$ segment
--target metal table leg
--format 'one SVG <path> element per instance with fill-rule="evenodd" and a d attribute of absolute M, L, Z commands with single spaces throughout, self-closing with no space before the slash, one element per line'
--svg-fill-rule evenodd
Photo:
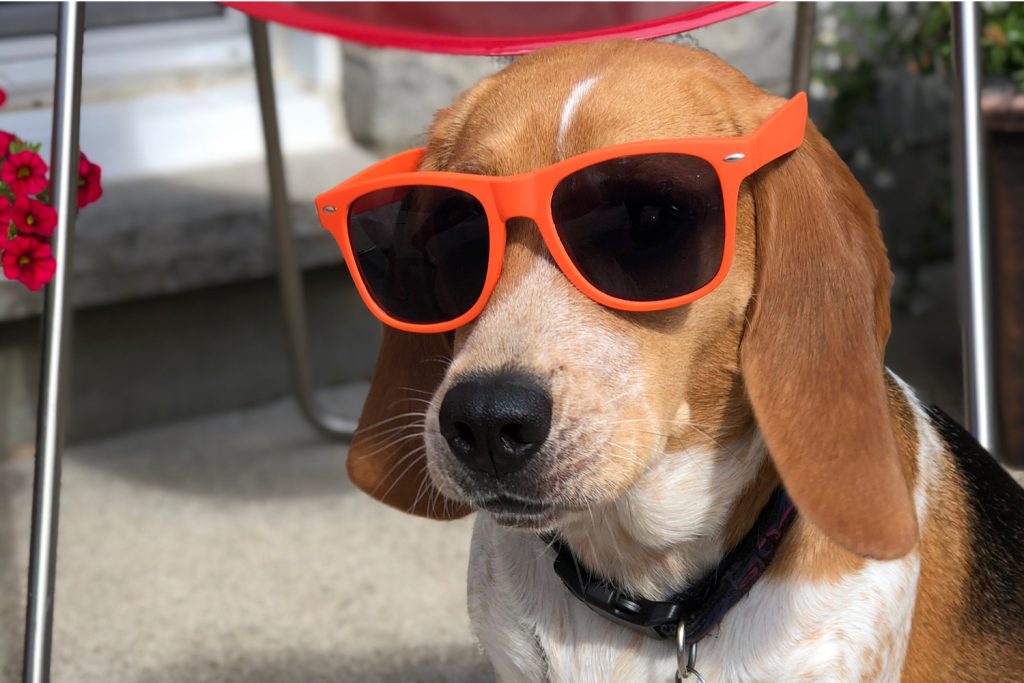
<path fill-rule="evenodd" d="M 998 455 L 999 442 L 994 343 L 994 308 L 991 279 L 991 248 L 988 215 L 984 136 L 980 111 L 980 69 L 978 43 L 978 9 L 973 1 L 954 3 L 954 59 L 957 82 L 954 92 L 956 112 L 960 125 L 957 129 L 958 143 L 953 163 L 958 201 L 957 245 L 962 294 L 961 305 L 965 383 L 965 424 L 985 448 Z"/>
<path fill-rule="evenodd" d="M 23 674 L 23 683 L 47 683 L 50 679 L 50 663 L 59 505 L 60 464 L 64 438 L 64 418 L 68 392 L 71 322 L 69 317 L 72 244 L 77 207 L 79 110 L 80 105 L 84 4 L 73 1 L 59 5 L 51 164 L 51 197 L 59 216 L 52 244 L 56 265 L 55 275 L 47 287 L 43 317 L 43 348 L 37 430 L 34 491 Z"/>
<path fill-rule="evenodd" d="M 295 253 L 282 151 L 278 124 L 267 27 L 264 22 L 250 18 L 249 25 L 264 134 L 272 216 L 278 262 L 278 280 L 287 330 L 290 363 L 293 388 L 301 410 L 312 425 L 325 435 L 336 438 L 349 438 L 355 429 L 355 422 L 321 414 L 316 406 L 310 381 L 308 347 L 302 277 Z"/>
<path fill-rule="evenodd" d="M 796 6 L 796 14 L 793 53 L 791 62 L 790 85 L 790 95 L 809 89 L 811 70 L 811 58 L 815 24 L 816 10 L 816 2 L 798 2 Z"/>

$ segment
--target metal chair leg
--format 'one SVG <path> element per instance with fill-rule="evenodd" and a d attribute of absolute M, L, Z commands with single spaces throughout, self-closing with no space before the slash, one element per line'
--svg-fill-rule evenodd
<path fill-rule="evenodd" d="M 991 278 L 991 248 L 988 216 L 984 136 L 980 111 L 980 74 L 978 40 L 978 9 L 973 1 L 953 3 L 954 19 L 954 59 L 958 84 L 953 89 L 957 101 L 955 111 L 959 121 L 957 147 L 953 163 L 958 202 L 957 246 L 962 295 L 961 323 L 963 338 L 966 425 L 984 447 L 994 454 L 999 452 L 998 414 L 994 344 L 994 307 Z"/>
<path fill-rule="evenodd" d="M 51 198 L 59 216 L 52 244 L 57 269 L 47 289 L 43 317 L 43 348 L 37 430 L 34 490 L 23 671 L 23 683 L 47 683 L 50 679 L 50 665 L 60 483 L 60 470 L 69 379 L 71 321 L 69 316 L 73 234 L 77 210 L 78 149 L 84 4 L 73 1 L 59 5 L 51 165 Z"/>
<path fill-rule="evenodd" d="M 791 94 L 807 90 L 810 84 L 812 47 L 813 43 L 816 12 L 816 2 L 798 2 L 796 6 L 796 17 L 794 37 L 793 54 L 791 62 L 790 89 Z"/>
<path fill-rule="evenodd" d="M 284 166 L 277 115 L 267 27 L 264 22 L 250 18 L 249 25 L 265 142 L 267 167 L 273 224 L 278 262 L 278 281 L 287 331 L 290 365 L 294 392 L 302 412 L 309 422 L 324 435 L 334 438 L 349 438 L 355 430 L 355 422 L 321 414 L 315 403 L 310 380 L 307 331 L 301 270 L 298 265 L 293 239 Z"/>

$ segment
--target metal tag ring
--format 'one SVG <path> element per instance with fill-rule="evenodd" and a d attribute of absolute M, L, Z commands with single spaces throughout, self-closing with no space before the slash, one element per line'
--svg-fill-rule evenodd
<path fill-rule="evenodd" d="M 695 664 L 697 652 L 697 642 L 687 646 L 685 635 L 685 624 L 681 621 L 677 624 L 676 635 L 676 650 L 677 662 L 676 683 L 682 683 L 683 679 L 689 678 L 692 676 L 696 679 L 696 683 L 707 683 L 702 676 L 695 668 Z"/>

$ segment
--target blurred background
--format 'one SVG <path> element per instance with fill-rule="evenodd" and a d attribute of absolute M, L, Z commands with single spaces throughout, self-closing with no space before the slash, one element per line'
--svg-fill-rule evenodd
<path fill-rule="evenodd" d="M 308 427 L 291 400 L 285 339 L 276 285 L 261 131 L 246 18 L 214 3 L 87 3 L 81 148 L 103 167 L 105 194 L 78 218 L 74 265 L 74 366 L 62 504 L 53 677 L 60 682 L 480 681 L 488 677 L 465 618 L 464 575 L 471 521 L 441 524 L 403 517 L 354 492 L 344 478 L 342 445 L 325 441 Z M 817 3 L 811 89 L 812 116 L 867 189 L 879 210 L 896 277 L 888 364 L 930 401 L 962 417 L 961 349 L 952 225 L 950 11 L 947 3 Z M 356 418 L 380 339 L 378 325 L 360 304 L 333 240 L 317 224 L 311 198 L 387 153 L 423 143 L 431 115 L 479 78 L 502 68 L 506 60 L 374 49 L 273 25 L 271 35 L 278 103 L 299 256 L 303 262 L 315 379 L 323 402 L 338 414 Z M 985 4 L 985 96 L 1001 328 L 999 334 L 1006 456 L 1020 463 L 1024 449 L 1021 407 L 1023 357 L 1024 245 L 1024 4 Z M 20 672 L 42 296 L 0 279 L 0 681 L 15 680 Z M 0 86 L 10 98 L 0 113 L 0 128 L 40 142 L 50 138 L 56 13 L 52 3 L 0 2 Z M 787 95 L 797 7 L 782 3 L 671 39 L 713 51 L 770 91 Z"/>

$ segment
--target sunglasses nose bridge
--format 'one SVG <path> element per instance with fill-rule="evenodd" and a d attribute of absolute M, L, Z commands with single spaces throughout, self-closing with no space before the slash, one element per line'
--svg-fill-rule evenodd
<path fill-rule="evenodd" d="M 532 178 L 520 176 L 500 180 L 493 185 L 493 194 L 495 203 L 501 222 L 507 222 L 512 219 L 521 217 L 535 219 L 537 194 L 536 186 Z"/>

